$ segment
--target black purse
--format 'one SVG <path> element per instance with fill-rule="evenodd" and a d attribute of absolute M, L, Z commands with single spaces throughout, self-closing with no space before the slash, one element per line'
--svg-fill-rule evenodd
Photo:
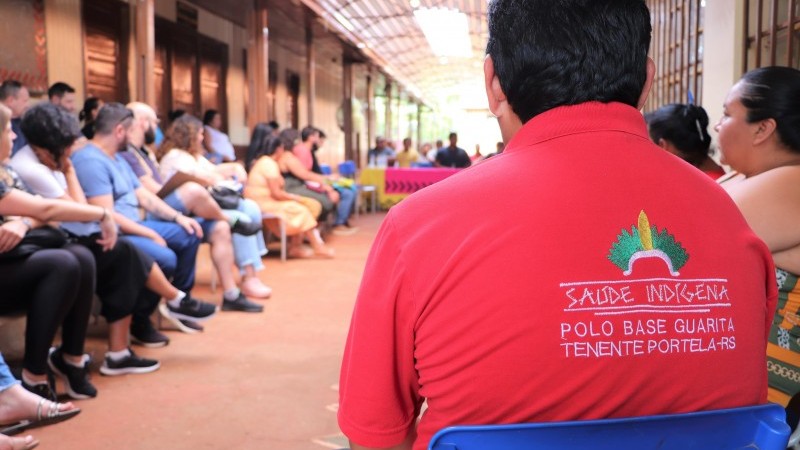
<path fill-rule="evenodd" d="M 225 186 L 216 185 L 208 188 L 208 190 L 212 197 L 222 209 L 226 210 L 237 209 L 242 196 L 238 191 Z"/>
<path fill-rule="evenodd" d="M 43 249 L 62 248 L 69 242 L 69 237 L 63 230 L 47 226 L 35 228 L 28 231 L 20 242 L 15 247 L 8 251 L 0 254 L 0 261 L 9 261 L 27 257 L 38 251 Z"/>

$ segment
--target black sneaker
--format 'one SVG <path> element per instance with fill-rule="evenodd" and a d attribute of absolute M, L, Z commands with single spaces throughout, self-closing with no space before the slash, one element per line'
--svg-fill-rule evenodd
<path fill-rule="evenodd" d="M 199 322 L 207 320 L 215 315 L 217 311 L 216 305 L 201 301 L 193 298 L 187 295 L 181 301 L 179 307 L 176 308 L 172 306 L 167 302 L 167 308 L 171 316 L 175 318 Z"/>
<path fill-rule="evenodd" d="M 133 343 L 150 348 L 156 348 L 163 347 L 169 344 L 169 338 L 165 335 L 156 330 L 149 319 L 141 324 L 132 324 L 130 330 L 132 343 Z"/>
<path fill-rule="evenodd" d="M 204 327 L 195 321 L 182 319 L 178 319 L 172 316 L 165 302 L 161 302 L 158 307 L 158 310 L 161 316 L 168 321 L 179 330 L 188 334 L 195 334 L 204 331 Z"/>
<path fill-rule="evenodd" d="M 160 364 L 158 361 L 139 357 L 129 348 L 130 355 L 118 361 L 113 361 L 110 357 L 106 356 L 103 364 L 100 368 L 100 373 L 104 375 L 111 376 L 127 374 L 140 374 L 152 372 L 160 368 Z"/>
<path fill-rule="evenodd" d="M 261 222 L 247 221 L 237 219 L 235 223 L 231 227 L 231 232 L 237 234 L 245 236 L 249 236 L 254 235 L 261 231 L 263 226 Z"/>
<path fill-rule="evenodd" d="M 223 299 L 222 311 L 229 311 L 255 312 L 259 313 L 263 311 L 263 305 L 262 305 L 249 301 L 241 292 L 237 298 L 238 299 L 232 300 Z"/>
<path fill-rule="evenodd" d="M 27 390 L 43 398 L 54 402 L 58 401 L 56 393 L 53 387 L 55 383 L 52 374 L 48 373 L 48 380 L 46 383 L 42 383 L 31 385 L 27 384 L 24 379 L 21 382 L 22 386 Z"/>
<path fill-rule="evenodd" d="M 88 361 L 84 361 L 83 367 L 79 368 L 67 363 L 64 359 L 61 348 L 52 347 L 49 353 L 48 364 L 51 370 L 63 380 L 68 394 L 72 399 L 85 399 L 97 397 L 97 389 L 89 382 L 89 365 Z"/>

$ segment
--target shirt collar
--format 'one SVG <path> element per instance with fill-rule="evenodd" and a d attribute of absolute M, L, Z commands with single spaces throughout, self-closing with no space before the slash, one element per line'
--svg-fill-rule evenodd
<path fill-rule="evenodd" d="M 517 132 L 508 145 L 505 152 L 513 152 L 551 139 L 574 134 L 602 131 L 615 131 L 632 134 L 649 140 L 646 124 L 640 111 L 628 105 L 617 103 L 586 102 L 582 104 L 558 107 L 547 111 L 536 116 L 530 120 Z"/>

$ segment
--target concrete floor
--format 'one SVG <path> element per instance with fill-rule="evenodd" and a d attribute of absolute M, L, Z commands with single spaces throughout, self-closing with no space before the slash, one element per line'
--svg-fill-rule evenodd
<path fill-rule="evenodd" d="M 152 374 L 102 377 L 94 367 L 93 380 L 100 393 L 96 399 L 75 402 L 84 410 L 78 417 L 67 422 L 31 432 L 42 442 L 40 448 L 65 450 L 78 449 L 268 449 L 309 450 L 346 447 L 346 441 L 338 429 L 335 412 L 338 405 L 337 386 L 340 362 L 352 308 L 368 251 L 383 215 L 362 215 L 358 223 L 361 231 L 349 237 L 329 236 L 328 241 L 337 250 L 334 260 L 290 260 L 284 263 L 272 254 L 265 258 L 266 268 L 259 276 L 274 289 L 273 297 L 265 302 L 265 312 L 261 314 L 222 312 L 208 322 L 204 333 L 191 335 L 169 330 L 170 346 L 159 349 L 133 348 L 137 353 L 161 360 L 162 368 Z M 211 271 L 207 250 L 203 245 L 198 268 L 198 283 L 193 293 L 198 298 L 220 301 L 221 292 L 212 293 L 209 284 Z M 101 326 L 88 341 L 87 348 L 98 367 L 106 348 Z"/>

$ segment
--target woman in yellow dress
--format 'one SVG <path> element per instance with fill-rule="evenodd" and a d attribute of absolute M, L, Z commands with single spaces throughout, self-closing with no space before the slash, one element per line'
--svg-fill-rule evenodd
<path fill-rule="evenodd" d="M 284 189 L 285 182 L 277 162 L 285 152 L 283 143 L 271 134 L 267 125 L 261 122 L 254 129 L 250 145 L 257 155 L 247 179 L 244 195 L 258 204 L 261 210 L 279 216 L 285 224 L 286 235 L 292 236 L 289 255 L 295 257 L 305 257 L 316 256 L 332 258 L 335 252 L 325 244 L 317 229 L 317 223 L 312 212 L 321 210 L 319 202 L 310 198 L 288 193 Z M 303 237 L 308 240 L 313 250 L 302 247 Z M 277 233 L 276 224 L 268 222 L 266 224 L 272 231 Z"/>

